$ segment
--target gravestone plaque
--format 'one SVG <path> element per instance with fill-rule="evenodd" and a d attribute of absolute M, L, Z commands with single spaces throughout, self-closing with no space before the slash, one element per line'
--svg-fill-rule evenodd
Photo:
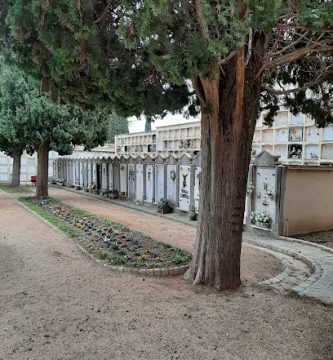
<path fill-rule="evenodd" d="M 124 163 L 120 163 L 120 192 L 123 193 L 127 194 L 127 177 L 126 164 Z"/>
<path fill-rule="evenodd" d="M 146 165 L 146 201 L 151 203 L 153 198 L 154 181 L 153 180 L 153 165 Z"/>
<path fill-rule="evenodd" d="M 129 164 L 128 167 L 128 196 L 129 198 L 134 200 L 135 198 L 136 189 L 135 184 L 135 175 L 134 164 Z"/>
<path fill-rule="evenodd" d="M 179 174 L 179 208 L 180 209 L 184 211 L 189 211 L 190 201 L 190 182 L 191 184 L 190 177 L 191 177 L 190 166 L 185 165 L 181 165 L 180 167 Z"/>
<path fill-rule="evenodd" d="M 136 200 L 141 202 L 142 200 L 143 202 L 143 184 L 144 186 L 143 179 L 143 164 L 136 164 L 135 173 L 136 171 Z"/>
<path fill-rule="evenodd" d="M 155 192 L 156 192 L 155 197 L 155 201 L 157 204 L 160 200 L 160 199 L 164 198 L 164 165 L 160 164 L 156 164 L 156 177 Z"/>
<path fill-rule="evenodd" d="M 177 182 L 176 184 L 177 178 L 177 166 L 175 165 L 167 165 L 167 198 L 170 203 L 174 206 L 177 202 Z"/>
<path fill-rule="evenodd" d="M 102 190 L 106 190 L 107 188 L 107 173 L 106 169 L 107 171 L 106 163 L 103 162 L 101 166 L 102 170 L 101 172 L 102 178 L 101 183 L 102 181 Z"/>
<path fill-rule="evenodd" d="M 195 209 L 197 212 L 199 208 L 200 194 L 200 190 L 201 172 L 201 167 L 196 167 L 195 171 L 194 188 L 194 199 Z"/>
<path fill-rule="evenodd" d="M 110 190 L 114 190 L 113 179 L 113 163 L 109 162 L 109 188 Z"/>

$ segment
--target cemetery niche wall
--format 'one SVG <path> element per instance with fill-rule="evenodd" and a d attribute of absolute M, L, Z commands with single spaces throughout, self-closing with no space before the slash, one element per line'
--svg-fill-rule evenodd
<path fill-rule="evenodd" d="M 120 198 L 140 205 L 155 206 L 163 199 L 171 206 L 174 212 L 183 213 L 199 212 L 201 169 L 201 155 L 193 156 L 184 153 L 181 157 L 171 155 L 166 158 L 149 154 L 148 156 L 108 156 L 95 154 L 91 155 L 82 155 L 78 158 L 73 155 L 60 157 L 55 160 L 54 166 L 55 180 L 63 179 L 66 185 L 72 187 L 79 185 L 78 187 L 96 194 L 100 193 L 113 199 Z M 250 164 L 244 216 L 244 228 L 248 231 L 262 231 L 277 235 L 290 236 L 307 232 L 333 229 L 333 194 L 330 190 L 333 182 L 333 167 L 325 166 L 318 167 L 282 165 L 279 160 L 279 156 L 272 155 L 263 149 Z M 297 182 L 303 185 L 297 187 Z M 321 211 L 326 208 L 324 215 Z"/>

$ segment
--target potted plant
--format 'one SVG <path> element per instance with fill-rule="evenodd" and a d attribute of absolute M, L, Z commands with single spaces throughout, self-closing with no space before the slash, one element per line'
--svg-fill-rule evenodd
<path fill-rule="evenodd" d="M 158 211 L 158 212 L 162 212 L 160 213 L 165 214 L 172 213 L 173 209 L 168 200 L 164 198 L 161 198 L 157 205 Z"/>
<path fill-rule="evenodd" d="M 118 199 L 119 195 L 119 194 L 118 190 L 114 189 L 112 190 L 110 190 L 109 193 L 109 198 L 112 199 Z"/>
<path fill-rule="evenodd" d="M 102 191 L 102 196 L 107 197 L 108 197 L 109 194 L 109 190 L 105 189 L 103 190 Z"/>
<path fill-rule="evenodd" d="M 194 221 L 198 220 L 197 219 L 198 213 L 194 210 L 196 209 L 192 207 L 189 211 L 188 215 L 189 219 L 189 220 Z"/>

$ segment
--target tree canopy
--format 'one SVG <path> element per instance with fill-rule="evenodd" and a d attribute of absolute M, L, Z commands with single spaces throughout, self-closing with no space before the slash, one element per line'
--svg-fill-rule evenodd
<path fill-rule="evenodd" d="M 270 111 L 266 121 L 272 121 L 278 106 L 285 105 L 295 112 L 301 111 L 315 117 L 321 126 L 332 121 L 332 71 L 331 67 L 333 3 L 329 1 L 315 0 L 243 0 L 200 0 L 186 1 L 182 0 L 108 1 L 104 0 L 82 1 L 61 0 L 54 2 L 33 0 L 24 2 L 17 0 L 0 0 L 0 29 L 2 36 L 2 46 L 16 54 L 16 61 L 39 81 L 42 88 L 56 97 L 92 108 L 97 104 L 111 107 L 121 115 L 138 115 L 145 111 L 148 116 L 169 110 L 174 111 L 181 108 L 189 100 L 186 79 L 191 79 L 203 106 L 204 102 L 199 90 L 198 77 L 211 78 L 218 67 L 222 68 L 235 56 L 237 48 L 247 44 L 246 62 L 251 55 L 254 36 L 259 33 L 265 34 L 266 50 L 261 71 L 263 80 L 262 98 L 262 108 Z M 311 99 L 305 95 L 308 88 L 312 91 Z"/>
<path fill-rule="evenodd" d="M 29 145 L 29 149 L 38 150 L 38 147 L 46 141 L 49 145 L 50 150 L 54 150 L 63 153 L 71 152 L 74 145 L 79 144 L 83 144 L 88 150 L 104 143 L 107 135 L 108 119 L 107 114 L 100 112 L 82 111 L 79 107 L 75 106 L 60 105 L 52 102 L 46 97 L 41 95 L 36 88 L 36 83 L 28 76 L 14 66 L 4 64 L 1 60 L 0 67 L 0 133 L 4 143 L 12 144 L 8 148 L 8 154 L 11 148 L 18 147 L 24 149 Z M 2 151 L 7 151 L 4 147 Z"/>
<path fill-rule="evenodd" d="M 144 60 L 146 54 L 125 48 L 117 32 L 118 25 L 117 15 L 110 12 L 110 3 L 105 1 L 76 1 L 60 0 L 56 2 L 42 2 L 34 0 L 28 2 L 0 0 L 0 12 L 1 32 L 7 51 L 13 51 L 16 55 L 15 61 L 35 78 L 40 81 L 40 87 L 56 98 L 91 109 L 102 106 L 116 112 L 120 115 L 139 115 L 145 110 L 148 115 L 164 110 L 175 111 L 187 103 L 187 86 L 183 85 L 166 88 L 166 80 L 160 77 L 152 66 Z"/>
<path fill-rule="evenodd" d="M 0 150 L 12 157 L 15 153 L 21 155 L 27 148 L 27 142 L 25 137 L 26 129 L 22 123 L 22 118 L 26 116 L 25 111 L 25 106 L 27 99 L 35 90 L 32 83 L 26 80 L 20 73 L 5 65 L 2 58 L 0 56 Z"/>
<path fill-rule="evenodd" d="M 15 178 L 19 184 L 20 157 L 24 149 L 30 154 L 35 151 L 38 153 L 41 148 L 45 149 L 46 157 L 50 149 L 62 155 L 72 153 L 75 144 L 83 144 L 87 150 L 102 144 L 106 141 L 109 120 L 106 113 L 95 111 L 82 111 L 78 106 L 61 105 L 53 102 L 37 90 L 35 81 L 21 71 L 13 65 L 6 65 L 1 60 L 0 67 L 0 149 L 14 158 L 14 163 L 17 162 Z M 43 165 L 47 175 L 47 160 Z"/>

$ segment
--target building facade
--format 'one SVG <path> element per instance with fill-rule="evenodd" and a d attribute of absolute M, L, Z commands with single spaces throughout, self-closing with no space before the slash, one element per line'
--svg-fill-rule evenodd
<path fill-rule="evenodd" d="M 280 110 L 272 126 L 270 127 L 264 124 L 264 119 L 265 113 L 261 114 L 258 120 L 253 141 L 253 155 L 257 154 L 264 149 L 274 155 L 280 156 L 280 162 L 291 165 L 329 165 L 333 164 L 333 126 L 329 126 L 324 128 L 320 128 L 316 127 L 314 120 L 303 114 L 299 114 L 295 116 L 286 110 Z"/>
<path fill-rule="evenodd" d="M 127 134 L 117 135 L 115 138 L 115 149 L 116 155 L 137 155 L 139 154 L 146 155 L 150 153 L 166 156 L 172 155 L 181 156 L 183 153 L 198 154 L 200 150 L 200 142 L 201 138 L 200 133 L 200 121 L 194 121 L 181 124 L 166 126 L 158 126 L 155 131 L 140 133 Z"/>
<path fill-rule="evenodd" d="M 254 156 L 264 150 L 280 157 L 280 161 L 285 164 L 294 165 L 328 165 L 333 164 L 333 126 L 329 126 L 324 128 L 317 128 L 315 124 L 314 120 L 302 114 L 295 116 L 288 111 L 282 109 L 278 113 L 272 126 L 271 127 L 264 125 L 264 119 L 265 113 L 262 113 L 258 119 L 254 135 L 252 155 Z M 200 126 L 200 121 L 195 121 L 182 124 L 157 127 L 155 131 L 144 133 L 123 134 L 115 137 L 115 154 L 118 155 L 134 156 L 139 154 L 146 155 L 150 153 L 157 155 L 167 156 L 172 155 L 180 156 L 184 153 L 195 155 L 200 152 L 201 131 Z"/>
<path fill-rule="evenodd" d="M 24 152 L 21 158 L 21 167 L 20 182 L 30 182 L 32 176 L 37 175 L 37 154 L 35 153 L 31 156 Z M 0 152 L 0 182 L 10 182 L 12 178 L 13 163 L 13 159 L 9 156 L 2 152 Z M 53 161 L 59 156 L 57 152 L 51 151 L 49 153 L 49 177 L 53 176 Z"/>

